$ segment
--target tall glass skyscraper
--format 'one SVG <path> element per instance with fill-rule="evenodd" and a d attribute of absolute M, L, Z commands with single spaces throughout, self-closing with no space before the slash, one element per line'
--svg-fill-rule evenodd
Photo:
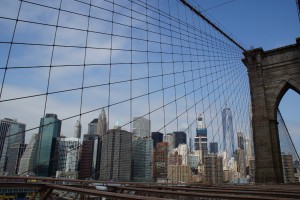
<path fill-rule="evenodd" d="M 152 181 L 152 160 L 153 144 L 153 140 L 149 138 L 138 138 L 132 141 L 132 177 L 133 181 L 138 181 L 147 182 Z"/>
<path fill-rule="evenodd" d="M 58 119 L 56 114 L 46 114 L 46 116 L 40 119 L 40 125 L 38 137 L 38 149 L 37 154 L 36 171 L 36 175 L 40 176 L 49 177 L 55 174 L 56 169 L 55 168 L 53 159 L 55 155 L 56 146 L 58 142 L 59 136 L 60 138 L 61 125 L 61 121 Z"/>
<path fill-rule="evenodd" d="M 232 114 L 230 109 L 228 108 L 226 108 L 222 110 L 222 116 L 223 134 L 223 151 L 226 152 L 227 152 L 227 156 L 229 159 L 235 155 L 233 155 L 235 146 L 234 138 L 233 127 Z"/>
<path fill-rule="evenodd" d="M 18 160 L 19 148 L 14 148 L 17 146 L 23 145 L 25 140 L 25 129 L 26 125 L 15 120 L 14 120 L 6 118 L 2 120 L 0 120 L 0 171 L 2 174 L 6 172 L 10 172 L 10 175 L 14 175 L 18 166 Z"/>

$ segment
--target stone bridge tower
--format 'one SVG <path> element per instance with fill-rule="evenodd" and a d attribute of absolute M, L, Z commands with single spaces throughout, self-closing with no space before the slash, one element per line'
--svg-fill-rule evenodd
<path fill-rule="evenodd" d="M 297 38 L 295 44 L 267 51 L 265 51 L 261 48 L 255 49 L 245 52 L 243 61 L 247 68 L 249 77 L 252 106 L 252 120 L 253 136 L 255 156 L 255 179 L 257 183 L 283 183 L 283 172 L 281 158 L 281 154 L 277 123 L 277 112 L 280 101 L 289 88 L 300 94 L 300 38 Z"/>

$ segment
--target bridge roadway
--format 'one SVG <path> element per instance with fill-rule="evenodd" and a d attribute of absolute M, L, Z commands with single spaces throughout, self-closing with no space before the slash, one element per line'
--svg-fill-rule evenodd
<path fill-rule="evenodd" d="M 289 200 L 294 199 L 300 199 L 300 184 L 261 185 L 224 185 L 220 186 L 196 185 L 183 185 L 179 186 L 175 184 L 141 183 L 125 182 L 95 181 L 96 180 L 85 180 L 67 179 L 34 177 L 0 176 L 0 191 L 3 189 L 33 189 L 37 192 L 31 194 L 31 199 L 40 198 L 38 199 L 94 199 L 97 197 L 104 197 L 107 199 L 141 199 L 145 200 L 162 199 L 250 199 L 264 199 L 268 200 L 283 199 Z M 108 189 L 105 191 L 101 191 L 96 189 L 96 186 L 104 186 Z M 66 193 L 73 194 L 72 198 Z M 65 194 L 61 195 L 63 191 Z"/>

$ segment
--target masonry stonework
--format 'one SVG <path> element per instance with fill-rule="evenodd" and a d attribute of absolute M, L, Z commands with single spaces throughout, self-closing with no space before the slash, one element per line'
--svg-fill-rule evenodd
<path fill-rule="evenodd" d="M 250 84 L 251 99 L 252 105 L 252 122 L 255 159 L 255 181 L 258 183 L 284 183 L 280 146 L 277 123 L 277 112 L 280 101 L 289 88 L 300 94 L 300 38 L 297 38 L 295 44 L 267 51 L 265 51 L 261 48 L 251 50 L 244 53 L 245 58 L 242 60 L 247 67 Z"/>

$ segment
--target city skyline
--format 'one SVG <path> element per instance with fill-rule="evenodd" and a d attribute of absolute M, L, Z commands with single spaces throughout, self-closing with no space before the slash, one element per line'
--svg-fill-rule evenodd
<path fill-rule="evenodd" d="M 192 176 L 196 176 L 196 182 L 210 181 L 205 171 L 216 175 L 234 183 L 245 180 L 248 175 L 254 176 L 254 168 L 251 119 L 251 101 L 255 96 L 250 89 L 253 85 L 249 68 L 243 59 L 251 49 L 261 47 L 265 50 L 272 49 L 295 43 L 295 38 L 299 36 L 299 21 L 290 0 L 283 3 L 279 0 L 269 3 L 257 1 L 245 2 L 231 1 L 216 7 L 222 0 L 211 1 L 205 0 L 198 5 L 196 1 L 96 1 L 88 3 L 80 1 L 22 1 L 2 0 L 0 8 L 0 49 L 2 53 L 0 61 L 0 78 L 2 82 L 0 96 L 0 118 L 4 120 L 8 118 L 19 120 L 24 128 L 20 133 L 7 137 L 7 131 L 0 133 L 1 161 L 0 168 L 8 172 L 7 167 L 19 162 L 25 163 L 21 169 L 10 167 L 11 171 L 27 172 L 30 166 L 42 165 L 32 171 L 39 176 L 56 176 L 65 176 L 120 181 L 149 179 L 150 166 L 144 163 L 151 163 L 154 180 L 162 182 L 172 180 L 190 182 Z M 299 94 L 289 89 L 280 101 L 279 108 L 282 112 L 294 143 L 299 152 L 300 137 Z M 261 160 L 259 152 L 256 156 L 256 180 L 264 178 L 260 176 Z M 262 138 L 256 141 L 256 154 L 264 146 Z M 154 139 L 156 148 L 152 148 L 154 143 L 151 138 L 153 132 L 163 134 Z M 11 145 L 9 141 L 19 136 L 23 138 Z M 148 173 L 133 173 L 142 168 Z M 219 168 L 217 173 L 209 163 Z M 261 123 L 253 120 L 254 127 Z M 211 19 L 215 26 L 201 14 Z M 80 163 L 78 154 L 81 147 Z M 256 104 L 253 104 L 256 117 Z M 181 177 L 182 173 L 189 177 Z M 263 129 L 259 128 L 264 133 L 268 133 Z M 266 150 L 275 147 L 271 145 Z M 190 7 L 194 7 L 200 14 Z M 276 166 L 280 168 L 280 161 Z M 7 163 L 9 157 L 13 158 Z"/>
<path fill-rule="evenodd" d="M 130 172 L 129 168 L 134 166 L 128 165 L 129 161 L 134 158 L 128 158 L 125 156 L 132 156 L 128 154 L 128 153 L 131 148 L 128 142 L 131 141 L 134 143 L 136 141 L 141 141 L 142 138 L 133 137 L 131 133 L 120 129 L 120 127 L 114 127 L 114 129 L 110 129 L 98 142 L 102 142 L 99 147 L 101 147 L 101 151 L 99 150 L 96 155 L 101 152 L 101 155 L 98 161 L 94 161 L 91 163 L 99 162 L 98 168 L 95 168 L 95 174 L 88 175 L 89 178 L 91 176 L 98 180 L 97 176 L 99 169 L 106 169 L 110 171 L 109 168 L 116 170 L 114 166 L 108 167 L 104 159 L 103 163 L 101 158 L 105 158 L 107 153 L 112 151 L 113 148 L 115 152 L 118 149 L 122 154 L 117 160 L 113 157 L 110 159 L 115 163 L 120 166 L 116 167 L 121 169 L 125 172 Z M 57 149 L 59 154 L 58 158 L 57 166 L 49 166 L 56 162 L 50 161 L 48 167 L 54 169 L 48 170 L 48 175 L 42 173 L 37 170 L 37 175 L 42 176 L 49 176 L 55 172 L 56 172 L 56 176 L 77 177 L 77 163 L 79 160 L 78 153 L 78 149 L 81 145 L 80 144 L 79 138 L 70 138 L 60 137 Z M 247 152 L 245 148 L 246 142 L 245 144 L 243 133 L 237 131 L 237 143 L 238 148 L 234 152 L 234 158 L 229 159 L 229 168 L 226 168 L 226 170 L 237 170 L 234 175 L 230 175 L 230 179 L 234 182 L 238 180 L 237 177 L 243 181 L 246 179 L 246 163 L 250 164 L 249 163 L 249 159 L 253 159 L 247 155 L 251 150 L 247 148 Z M 183 169 L 175 169 L 173 165 L 190 166 L 190 155 L 186 142 L 182 137 L 182 132 L 174 132 L 174 146 L 172 150 L 167 150 L 168 154 L 175 153 L 174 161 L 172 161 L 172 156 L 167 170 L 168 174 L 167 178 L 168 177 L 172 177 L 177 180 L 173 173 L 169 172 Z M 56 114 L 46 114 L 46 118 L 41 118 L 41 124 L 44 124 L 42 131 L 53 132 L 53 138 L 60 134 L 54 130 L 60 129 L 61 122 Z M 205 174 L 205 170 L 211 170 L 212 166 L 205 162 L 213 163 L 210 161 L 208 161 L 212 155 L 218 156 L 218 159 L 221 159 L 220 154 L 215 154 L 211 152 L 204 157 L 204 160 L 200 169 L 201 174 L 207 179 L 207 174 Z M 100 173 L 100 180 L 110 180 L 131 181 L 131 175 L 122 173 L 121 177 L 118 173 L 114 175 L 113 174 L 109 175 L 110 178 L 106 177 L 107 173 L 102 174 L 102 179 Z M 200 135 L 206 135 L 205 125 L 203 122 L 203 117 L 198 117 L 197 120 L 198 120 L 197 127 L 195 132 Z M 151 139 L 151 143 L 147 144 L 149 150 L 150 150 L 147 154 L 148 156 L 142 159 L 149 159 L 149 155 L 151 158 L 151 150 L 153 145 L 153 141 Z M 142 158 L 143 154 L 140 154 L 142 150 L 140 145 L 138 148 L 139 156 L 135 156 Z M 24 154 L 26 159 L 31 159 L 31 153 L 29 154 L 25 152 Z M 100 139 L 100 135 L 96 134 L 85 134 L 85 136 L 96 136 Z M 127 168 L 123 169 L 119 163 L 127 164 Z M 148 171 L 147 179 L 145 175 L 144 175 L 147 180 L 152 180 L 149 175 L 149 169 L 145 170 Z M 66 144 L 70 142 L 76 142 L 77 148 L 76 146 L 74 150 L 74 144 Z M 78 130 L 77 127 L 79 123 L 75 123 L 75 134 Z M 32 141 L 29 148 L 29 152 L 31 152 L 33 147 Z M 181 177 L 180 179 L 184 178 L 185 181 L 191 181 L 186 177 Z M 141 175 L 137 175 L 142 179 L 137 178 L 136 180 L 143 180 Z M 47 151 L 52 152 L 52 149 L 46 148 Z M 37 169 L 45 168 L 46 167 L 38 166 Z M 27 173 L 33 170 L 25 169 Z M 116 141 L 125 141 L 125 143 L 120 143 Z M 141 165 L 136 168 L 140 169 L 143 166 Z M 36 136 L 38 141 L 42 139 Z M 177 149 L 176 143 L 180 143 Z M 113 145 L 110 147 L 106 147 L 105 145 Z M 50 172 L 55 169 L 59 171 Z M 23 169 L 18 173 L 22 174 Z M 113 139 L 113 142 L 109 142 L 109 140 Z M 125 145 L 125 149 L 121 150 L 124 147 L 121 146 Z M 176 153 L 180 157 L 176 158 Z M 227 160 L 227 155 L 223 159 Z M 221 166 L 218 165 L 221 169 L 224 164 Z M 119 146 L 114 147 L 114 145 L 119 145 Z M 191 175 L 186 174 L 187 177 Z M 227 108 L 223 110 L 229 110 Z M 47 120 L 48 117 L 51 120 Z M 35 140 L 33 136 L 32 140 Z M 143 148 L 146 148 L 145 144 Z M 116 155 L 120 155 L 118 152 Z M 21 163 L 24 163 L 23 159 Z M 71 175 L 72 172 L 75 175 Z M 218 178 L 218 179 L 220 183 L 220 178 Z M 29 164 L 28 162 L 25 167 Z M 177 136 L 175 135 L 181 133 Z M 195 149 L 195 154 L 197 151 Z M 201 164 L 201 159 L 199 161 Z M 100 168 L 100 163 L 102 167 Z M 115 155 L 114 153 L 111 156 Z M 122 138 L 124 137 L 128 139 Z M 39 142 L 37 143 L 43 144 Z M 165 142 L 161 142 L 162 144 Z M 95 157 L 94 155 L 91 157 Z M 218 162 L 222 164 L 222 162 Z M 63 143 L 68 142 L 65 144 Z M 236 166 L 233 168 L 231 167 Z"/>
<path fill-rule="evenodd" d="M 246 115 L 242 111 L 249 100 L 249 93 L 238 92 L 236 85 L 231 83 L 233 78 L 240 81 L 242 87 L 247 90 L 246 73 L 242 72 L 236 77 L 234 68 L 243 67 L 242 63 L 236 63 L 236 67 L 224 63 L 215 63 L 219 66 L 205 71 L 204 66 L 209 64 L 213 55 L 199 55 L 204 62 L 197 63 L 196 57 L 180 56 L 170 57 L 172 51 L 176 55 L 182 51 L 182 47 L 200 48 L 204 51 L 211 51 L 210 46 L 196 46 L 196 40 L 188 41 L 182 38 L 181 43 L 175 40 L 178 36 L 165 33 L 170 36 L 162 39 L 155 34 L 149 33 L 149 43 L 144 42 L 146 32 L 141 32 L 145 27 L 145 20 L 154 25 L 150 28 L 155 32 L 163 34 L 156 25 L 158 17 L 149 6 L 148 18 L 143 17 L 141 21 L 133 20 L 132 31 L 123 27 L 131 22 L 131 18 L 125 17 L 118 19 L 118 23 L 123 25 L 115 25 L 113 32 L 120 36 L 108 37 L 110 29 L 105 29 L 105 20 L 96 20 L 99 16 L 98 7 L 103 6 L 101 2 L 91 9 L 91 17 L 87 41 L 83 40 L 87 33 L 78 30 L 86 26 L 86 21 L 66 11 L 72 11 L 87 15 L 89 5 L 72 3 L 68 4 L 62 3 L 63 11 L 60 18 L 55 43 L 58 46 L 54 49 L 52 62 L 49 53 L 50 48 L 42 46 L 17 46 L 21 49 L 13 49 L 10 58 L 9 67 L 37 65 L 42 66 L 48 66 L 51 60 L 51 66 L 64 66 L 52 68 L 48 86 L 48 68 L 38 68 L 9 71 L 4 82 L 4 87 L 1 99 L 8 99 L 46 93 L 47 87 L 49 95 L 43 95 L 35 97 L 2 102 L 0 106 L 1 111 L 0 116 L 13 118 L 17 116 L 20 121 L 26 121 L 29 130 L 39 126 L 38 119 L 46 113 L 56 113 L 63 122 L 61 134 L 70 137 L 75 123 L 79 120 L 82 126 L 82 135 L 87 132 L 87 124 L 98 116 L 99 112 L 104 108 L 107 115 L 108 127 L 113 127 L 114 122 L 118 119 L 122 122 L 123 128 L 130 131 L 130 126 L 133 116 L 142 116 L 152 121 L 152 132 L 157 131 L 165 134 L 175 131 L 184 131 L 193 138 L 194 134 L 192 130 L 196 122 L 196 117 L 200 114 L 207 116 L 207 127 L 214 138 L 218 138 L 220 121 L 218 108 L 227 104 L 233 107 L 234 111 L 240 115 Z M 44 44 L 53 43 L 53 31 L 50 27 L 36 26 L 30 23 L 19 22 L 14 41 L 20 41 L 35 42 Z M 57 15 L 55 10 L 49 11 L 43 20 L 39 16 L 46 14 L 44 8 L 36 5 L 34 10 L 27 11 L 30 3 L 25 2 L 20 17 L 27 20 L 40 22 L 44 20 L 51 24 L 55 24 Z M 178 10 L 171 8 L 167 1 L 161 1 L 161 8 L 170 13 L 174 17 L 171 22 L 164 21 L 164 29 L 171 28 L 165 23 L 173 23 L 178 28 L 176 19 L 188 11 L 182 4 L 176 4 Z M 6 9 L 1 10 L 2 16 L 13 18 L 19 2 L 11 1 L 4 1 Z M 115 3 L 119 13 L 126 15 L 130 2 L 120 2 Z M 2 20 L 5 32 L 2 39 L 7 42 L 11 27 L 11 22 Z M 234 129 L 242 128 L 246 134 L 248 125 L 241 118 Z M 246 99 L 235 105 L 235 100 L 230 96 L 243 95 Z M 58 47 L 62 45 L 79 47 L 88 46 L 86 53 L 80 48 Z M 224 93 L 221 98 L 217 87 L 227 88 L 228 92 Z M 42 2 L 53 7 L 59 6 L 58 1 Z M 234 55 L 241 56 L 241 52 L 228 45 Z M 26 134 L 26 141 L 29 141 L 31 135 L 38 131 L 35 129 Z M 139 12 L 142 8 L 133 2 L 132 9 Z M 79 63 L 85 64 L 84 82 L 82 76 L 83 65 L 73 67 Z M 166 53 L 160 56 L 159 42 Z M 141 17 L 137 12 L 133 12 L 134 20 Z M 203 39 L 211 42 L 211 35 L 206 35 Z M 106 48 L 110 46 L 114 49 L 110 59 L 110 52 Z M 210 84 L 206 84 L 201 80 L 207 77 Z M 110 17 L 112 13 L 106 12 L 102 17 Z M 151 2 L 150 6 L 157 8 L 156 2 Z M 172 36 L 175 44 L 168 45 Z M 197 23 L 205 25 L 201 19 L 197 19 Z M 73 27 L 77 30 L 68 29 L 60 26 Z M 216 31 L 207 27 L 207 33 Z M 183 20 L 190 25 L 193 21 Z M 130 33 L 135 39 L 129 40 Z M 214 51 L 215 56 L 219 55 L 219 51 Z M 148 57 L 149 65 L 141 63 L 146 63 Z M 196 31 L 197 37 L 202 36 Z M 34 30 L 29 35 L 28 30 Z M 143 50 L 147 47 L 149 53 Z M 1 60 L 0 65 L 6 65 Z M 213 101 L 213 96 L 219 97 Z M 84 90 L 77 89 L 83 86 Z M 160 62 L 165 59 L 167 63 Z M 231 76 L 229 70 L 234 72 Z M 72 18 L 72 24 L 68 19 Z M 222 68 L 226 65 L 226 71 Z M 65 92 L 58 91 L 70 90 Z"/>
<path fill-rule="evenodd" d="M 197 117 L 196 122 L 197 122 L 196 127 L 196 131 L 191 131 L 194 132 L 196 137 L 197 135 L 198 134 L 205 134 L 207 138 L 207 136 L 211 136 L 211 134 L 207 134 L 207 129 L 204 122 L 204 117 Z M 74 130 L 69 132 L 74 132 L 72 133 L 74 134 L 69 137 L 65 135 L 61 134 L 61 137 L 65 137 L 70 138 L 78 136 L 80 136 L 79 138 L 82 142 L 84 136 L 81 136 L 81 132 L 82 127 L 81 122 L 77 121 L 74 126 Z M 238 131 L 236 132 L 233 132 L 233 134 L 230 141 L 228 140 L 229 144 L 233 146 L 233 150 L 235 147 L 234 142 L 238 143 L 238 137 L 234 137 L 235 134 L 243 134 L 243 138 L 245 135 L 247 139 L 250 136 L 245 134 Z M 192 137 L 193 133 L 191 134 L 186 133 L 187 137 L 186 141 L 190 146 L 191 149 L 194 149 L 195 145 L 193 143 L 189 144 L 189 138 L 194 139 Z M 90 124 L 95 122 L 95 125 L 92 127 L 96 130 L 93 131 L 96 131 L 99 123 L 94 120 L 99 120 L 96 118 L 90 122 L 87 127 L 91 125 Z M 172 132 L 165 135 L 163 133 L 163 137 L 167 136 L 169 134 L 173 134 L 173 132 L 176 133 L 176 131 L 169 131 Z M 142 119 L 139 117 L 133 117 L 133 121 L 140 119 Z M 92 133 L 88 130 L 85 134 L 96 134 L 96 132 Z M 223 150 L 227 151 L 225 147 L 225 150 L 224 147 L 223 142 L 224 140 L 222 140 L 221 145 L 223 146 Z M 48 113 L 44 116 L 51 115 L 57 115 L 53 113 Z M 223 122 L 222 124 L 223 128 L 226 127 L 226 120 L 223 125 Z M 61 127 L 63 127 L 63 123 L 61 121 L 57 121 L 61 124 Z M 171 140 L 174 142 L 170 142 L 174 145 L 176 144 L 175 140 Z M 150 133 L 156 133 L 155 131 L 151 130 L 150 129 Z M 102 110 L 99 116 L 103 115 L 103 108 Z M 224 112 L 220 114 L 224 117 L 225 117 Z M 116 129 L 115 125 L 114 124 L 113 128 L 109 128 L 112 129 Z M 207 144 L 213 142 L 212 140 L 207 142 Z M 224 108 L 223 111 L 228 109 L 229 108 Z M 127 131 L 127 129 L 123 129 L 123 127 L 121 127 L 122 129 Z M 26 130 L 24 130 L 25 134 L 23 135 L 26 135 Z M 27 143 L 29 142 L 24 140 L 26 144 Z M 224 139 L 224 131 L 223 133 L 223 139 Z M 232 125 L 230 125 L 230 126 L 232 130 Z M 18 132 L 18 134 L 21 134 L 21 132 Z M 235 141 L 231 142 L 232 138 L 233 140 Z M 51 124 L 56 124 L 52 122 Z M 148 136 L 147 137 L 151 136 L 151 134 Z M 26 123 L 22 123 L 25 124 L 26 126 Z M 31 138 L 32 137 L 28 138 L 31 139 Z M 166 140 L 166 139 L 167 138 L 163 139 Z M 3 118 L 6 119 L 8 118 Z"/>
<path fill-rule="evenodd" d="M 185 140 L 181 137 L 181 136 L 183 132 L 175 132 L 171 134 L 175 137 L 174 138 L 173 144 L 169 144 L 170 146 L 173 145 L 175 149 L 177 143 L 179 144 L 183 144 L 187 142 L 186 138 Z M 203 117 L 198 117 L 197 120 L 198 124 L 197 122 L 196 132 L 200 134 L 204 131 L 201 132 L 202 129 L 205 129 L 205 133 L 207 136 L 207 131 L 205 126 L 204 124 Z M 79 129 L 81 125 L 78 120 L 75 125 L 74 135 L 78 135 Z M 50 122 L 51 127 L 52 126 L 56 126 L 56 122 L 60 127 L 63 123 L 59 120 L 58 121 L 52 122 Z M 46 116 L 51 118 L 52 117 L 57 118 L 57 115 L 55 114 L 46 114 Z M 59 155 L 67 156 L 67 153 L 66 155 L 62 155 L 65 153 L 70 151 L 71 154 L 73 150 L 71 148 L 70 150 L 62 152 L 63 154 L 60 153 Z M 60 140 L 69 140 L 73 138 L 65 138 L 65 136 L 61 136 L 62 139 Z M 65 163 L 67 158 L 66 156 L 66 158 L 62 158 L 64 161 Z M 87 132 L 87 137 L 88 135 L 92 135 L 94 134 L 88 133 Z M 118 127 L 114 127 L 114 129 L 118 129 Z M 186 155 L 184 159 L 188 159 L 186 157 Z M 181 134 L 177 136 L 176 136 L 177 134 Z M 42 124 L 42 120 L 41 118 L 41 122 Z M 186 163 L 189 161 L 185 161 Z M 168 150 L 171 151 L 171 150 L 172 149 Z M 59 159 L 61 159 L 60 156 Z M 101 113 L 103 113 L 102 111 Z M 186 137 L 186 135 L 184 136 Z M 62 169 L 64 169 L 63 167 Z"/>
<path fill-rule="evenodd" d="M 70 130 L 65 134 L 61 132 L 61 136 L 63 136 L 69 138 L 75 137 L 76 135 L 79 136 L 80 134 L 81 138 L 80 136 L 79 138 L 83 139 L 82 134 L 96 134 L 97 129 L 99 125 L 97 117 L 92 120 L 88 124 L 84 125 L 77 120 L 75 124 L 73 126 L 73 130 Z M 182 131 L 186 132 L 187 136 L 188 137 L 192 139 L 194 134 L 196 137 L 197 133 L 194 131 L 189 129 L 192 129 L 192 127 L 188 128 L 184 128 L 187 126 L 183 126 Z M 205 125 L 201 125 L 199 126 L 199 117 L 197 117 L 192 124 L 193 125 L 197 128 L 199 129 L 199 127 L 201 126 L 205 127 L 206 131 L 207 132 L 208 132 L 206 127 Z M 32 138 L 27 135 L 31 135 L 32 130 L 26 131 L 28 130 L 27 128 L 25 133 L 26 141 L 27 142 Z M 133 117 L 132 122 L 138 121 L 139 119 L 143 119 L 143 117 Z M 102 108 L 99 115 L 99 119 L 103 115 L 103 111 L 106 112 Z M 90 124 L 92 124 L 95 123 L 92 128 L 92 132 L 89 132 L 89 128 Z M 177 127 L 175 129 L 167 131 L 169 133 L 176 132 Z M 203 116 L 201 117 L 201 123 L 205 124 Z M 63 129 L 64 125 L 64 121 L 61 120 L 61 126 Z M 106 127 L 111 129 L 111 128 L 115 127 L 115 123 L 110 127 Z M 129 130 L 125 127 L 121 126 L 123 130 Z M 150 133 L 155 132 L 157 132 L 151 128 Z M 47 114 L 52 114 L 57 115 L 53 113 L 46 113 L 45 117 Z M 211 138 L 212 134 L 208 134 L 211 140 Z M 25 124 L 30 126 L 31 125 L 25 122 L 24 121 Z M 38 130 L 39 127 L 36 127 L 35 130 Z M 83 132 L 82 129 L 85 131 L 87 132 Z M 188 138 L 187 138 L 187 142 L 189 141 Z M 118 120 L 116 121 L 119 121 L 119 117 Z M 192 147 L 193 149 L 193 144 Z"/>

